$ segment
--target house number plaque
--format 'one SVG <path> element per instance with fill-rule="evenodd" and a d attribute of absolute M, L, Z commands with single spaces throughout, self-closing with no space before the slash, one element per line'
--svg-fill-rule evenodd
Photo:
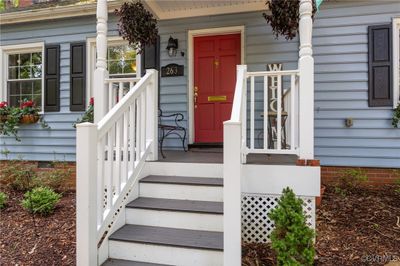
<path fill-rule="evenodd" d="M 183 76 L 184 74 L 184 67 L 183 65 L 173 64 L 169 64 L 161 68 L 161 77 L 168 77 Z"/>

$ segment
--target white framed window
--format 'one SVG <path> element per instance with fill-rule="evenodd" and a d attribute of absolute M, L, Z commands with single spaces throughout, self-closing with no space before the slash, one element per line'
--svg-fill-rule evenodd
<path fill-rule="evenodd" d="M 393 103 L 395 109 L 399 103 L 400 105 L 400 17 L 397 18 L 394 18 L 392 22 L 392 38 L 393 43 L 392 47 L 393 51 L 393 95 L 394 102 Z"/>
<path fill-rule="evenodd" d="M 38 107 L 42 110 L 44 110 L 44 81 L 44 43 L 33 43 L 31 44 L 13 45 L 0 47 L 1 60 L 1 68 L 0 85 L 1 83 L 0 97 L 1 101 L 7 101 L 12 106 L 19 106 L 20 102 L 24 100 L 33 100 Z"/>
<path fill-rule="evenodd" d="M 136 51 L 135 47 L 129 45 L 127 41 L 123 40 L 121 37 L 115 36 L 117 37 L 108 37 L 107 42 L 107 69 L 109 73 L 109 78 L 116 78 L 118 77 L 123 78 L 136 77 L 140 77 L 141 73 L 140 72 L 141 67 L 140 64 L 140 56 Z M 87 73 L 90 73 L 87 77 L 87 89 L 88 101 L 93 95 L 92 89 L 93 79 L 93 75 L 95 70 L 96 60 L 96 38 L 89 38 L 87 41 L 87 62 L 89 62 L 87 65 Z"/>

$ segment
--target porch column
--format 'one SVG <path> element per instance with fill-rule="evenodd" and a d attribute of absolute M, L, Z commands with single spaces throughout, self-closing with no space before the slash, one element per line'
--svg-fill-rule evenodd
<path fill-rule="evenodd" d="M 96 15 L 97 19 L 97 24 L 96 28 L 97 32 L 96 43 L 96 49 L 97 55 L 96 68 L 94 74 L 94 79 L 93 86 L 92 90 L 95 101 L 94 116 L 94 122 L 96 123 L 102 119 L 107 112 L 106 108 L 107 98 L 107 89 L 105 83 L 105 79 L 108 78 L 107 63 L 106 64 L 107 52 L 107 25 L 108 15 L 107 0 L 97 0 L 97 11 Z"/>
<path fill-rule="evenodd" d="M 312 56 L 312 28 L 313 24 L 312 17 L 312 0 L 300 0 L 299 12 L 300 16 L 299 25 L 299 35 L 300 39 L 299 58 L 298 65 L 300 74 L 299 87 L 299 155 L 300 159 L 314 159 L 314 60 Z"/>

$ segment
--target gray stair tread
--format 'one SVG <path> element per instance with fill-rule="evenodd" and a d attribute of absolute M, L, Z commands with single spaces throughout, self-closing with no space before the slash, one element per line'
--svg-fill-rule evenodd
<path fill-rule="evenodd" d="M 209 186 L 223 186 L 223 179 L 221 178 L 209 178 L 199 177 L 177 176 L 168 176 L 154 175 L 150 175 L 140 180 L 141 183 L 160 183 L 169 184 L 188 185 Z"/>
<path fill-rule="evenodd" d="M 223 202 L 196 201 L 190 200 L 181 200 L 169 199 L 155 198 L 139 197 L 125 206 L 128 208 L 135 208 L 157 210 L 170 211 L 193 212 L 202 213 L 219 214 L 223 214 Z"/>
<path fill-rule="evenodd" d="M 218 250 L 223 251 L 223 232 L 200 231 L 196 230 L 180 229 L 153 226 L 131 225 L 125 225 L 110 236 L 109 240 L 132 242 L 149 244 L 162 245 L 187 248 Z"/>
<path fill-rule="evenodd" d="M 115 259 L 109 259 L 103 263 L 102 266 L 167 266 L 169 265 L 151 263 L 141 262 L 132 261 Z"/>

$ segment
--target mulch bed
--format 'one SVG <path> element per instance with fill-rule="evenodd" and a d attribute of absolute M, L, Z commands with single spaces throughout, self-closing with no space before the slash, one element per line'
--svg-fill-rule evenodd
<path fill-rule="evenodd" d="M 393 265 L 400 265 L 400 194 L 395 192 L 396 185 L 387 185 L 382 187 L 353 189 L 344 195 L 335 192 L 334 187 L 327 187 L 320 207 L 317 211 L 317 220 L 316 265 L 387 265 L 391 260 L 396 261 Z M 275 256 L 268 244 L 243 244 L 243 266 L 274 265 Z"/>
<path fill-rule="evenodd" d="M 5 209 L 0 211 L 0 265 L 47 265 L 75 265 L 75 193 L 69 192 L 63 193 L 63 197 L 57 205 L 54 213 L 47 217 L 43 217 L 36 215 L 32 219 L 32 215 L 22 208 L 20 202 L 24 193 L 1 189 L 9 195 L 8 205 Z"/>
<path fill-rule="evenodd" d="M 356 188 L 344 196 L 335 192 L 333 187 L 327 187 L 321 206 L 317 211 L 317 239 L 316 248 L 317 254 L 316 265 L 384 265 L 389 262 L 391 258 L 400 258 L 400 194 L 396 193 L 393 184 L 372 189 L 368 188 Z M 75 265 L 75 193 L 65 193 L 53 214 L 48 217 L 35 216 L 34 222 L 31 215 L 20 206 L 23 193 L 8 190 L 9 200 L 8 207 L 0 212 L 0 265 Z M 244 244 L 243 249 L 243 265 L 248 266 L 275 265 L 275 255 L 267 244 Z"/>

